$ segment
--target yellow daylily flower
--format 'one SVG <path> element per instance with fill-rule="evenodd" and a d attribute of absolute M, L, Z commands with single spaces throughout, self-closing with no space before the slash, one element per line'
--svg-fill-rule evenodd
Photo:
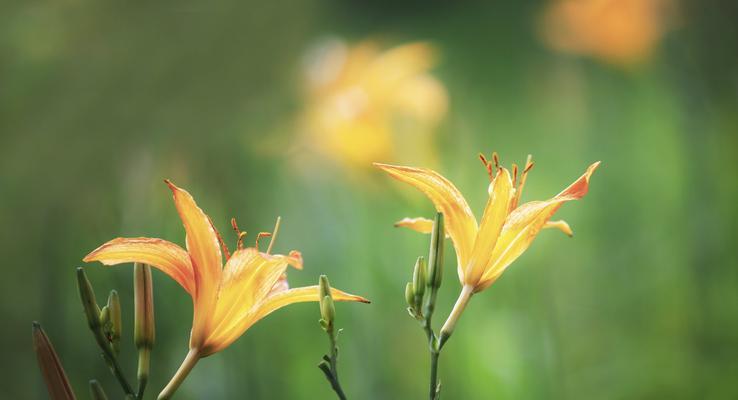
<path fill-rule="evenodd" d="M 669 23 L 669 15 L 674 7 L 674 0 L 551 0 L 545 11 L 542 22 L 542 32 L 545 42 L 554 49 L 562 52 L 592 56 L 608 63 L 623 66 L 635 64 L 647 58 L 667 31 Z"/>
<path fill-rule="evenodd" d="M 429 44 L 420 42 L 403 44 L 384 51 L 373 41 L 365 41 L 351 46 L 340 40 L 328 40 L 314 51 L 307 64 L 306 107 L 301 117 L 302 145 L 311 153 L 354 169 L 364 169 L 375 159 L 392 159 L 399 153 L 422 162 L 433 162 L 432 133 L 447 113 L 448 97 L 445 88 L 429 71 L 435 63 L 435 52 Z"/>
<path fill-rule="evenodd" d="M 483 158 L 491 179 L 488 189 L 489 197 L 479 225 L 463 196 L 451 182 L 433 170 L 376 163 L 374 164 L 398 180 L 410 184 L 423 192 L 434 204 L 438 211 L 444 213 L 447 232 L 455 247 L 459 277 L 462 285 L 473 287 L 476 293 L 492 284 L 513 261 L 524 252 L 543 228 L 555 227 L 571 236 L 571 228 L 563 221 L 549 221 L 555 212 L 567 201 L 579 199 L 587 193 L 590 177 L 600 162 L 590 165 L 584 174 L 566 189 L 549 200 L 531 202 L 518 206 L 527 175 L 533 164 L 530 157 L 520 177 L 520 182 L 516 185 L 517 166 L 513 167 L 514 174 L 504 167 L 494 166 L 496 172 L 492 173 L 493 164 Z M 406 218 L 395 224 L 424 233 L 430 233 L 433 221 L 423 218 Z"/>
<path fill-rule="evenodd" d="M 375 163 L 380 168 L 396 179 L 416 187 L 432 201 L 438 211 L 444 214 L 447 235 L 451 238 L 456 251 L 458 275 L 463 288 L 459 299 L 442 331 L 448 337 L 452 331 L 456 321 L 473 294 L 484 290 L 497 280 L 510 264 L 526 250 L 541 230 L 545 228 L 556 228 L 571 236 L 571 229 L 565 221 L 549 221 L 555 212 L 566 202 L 582 198 L 588 191 L 590 177 L 600 163 L 596 162 L 588 167 L 584 174 L 562 192 L 550 199 L 519 204 L 528 173 L 533 166 L 530 155 L 517 183 L 517 166 L 513 165 L 512 171 L 500 166 L 495 153 L 493 163 L 480 156 L 492 181 L 488 187 L 489 197 L 479 224 L 464 197 L 450 181 L 433 170 Z M 424 233 L 431 232 L 433 222 L 423 218 L 407 218 L 395 224 Z"/>
<path fill-rule="evenodd" d="M 289 265 L 302 270 L 302 259 L 299 252 L 293 250 L 287 255 L 270 254 L 272 242 L 265 253 L 258 250 L 258 238 L 272 235 L 268 233 L 258 234 L 256 247 L 243 248 L 241 241 L 245 233 L 240 232 L 233 221 L 234 228 L 239 232 L 239 243 L 235 252 L 231 255 L 208 216 L 199 208 L 190 194 L 169 181 L 165 181 L 173 193 L 174 201 L 186 232 L 186 250 L 173 243 L 158 238 L 118 238 L 105 243 L 84 258 L 85 262 L 99 261 L 106 265 L 114 265 L 124 263 L 145 263 L 157 268 L 179 283 L 192 297 L 194 309 L 188 355 L 180 368 L 158 398 L 169 398 L 191 370 L 199 359 L 220 351 L 232 343 L 256 322 L 276 310 L 292 303 L 312 301 L 319 301 L 319 287 L 313 286 L 288 289 L 285 271 Z M 368 302 L 366 299 L 332 288 L 333 300 Z M 221 245 L 227 262 L 222 264 Z"/>

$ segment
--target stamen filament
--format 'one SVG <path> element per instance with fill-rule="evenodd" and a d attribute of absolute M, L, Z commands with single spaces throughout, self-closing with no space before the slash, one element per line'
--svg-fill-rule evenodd
<path fill-rule="evenodd" d="M 275 226 L 271 235 L 271 239 L 268 247 L 266 253 L 270 255 L 273 246 L 278 234 L 281 221 L 281 216 L 278 216 L 276 221 Z"/>
<path fill-rule="evenodd" d="M 527 177 L 528 172 L 532 169 L 535 164 L 532 161 L 532 155 L 529 154 L 527 157 L 525 167 L 522 172 L 519 185 L 516 189 L 514 197 L 511 203 L 511 211 L 517 207 L 522 196 L 523 189 L 525 185 Z"/>
<path fill-rule="evenodd" d="M 213 230 L 214 231 L 219 242 L 225 255 L 227 261 L 230 257 L 230 253 L 228 248 L 226 244 L 222 238 L 219 232 L 215 227 L 210 217 L 208 215 L 208 220 Z"/>
<path fill-rule="evenodd" d="M 237 249 L 242 249 L 243 247 L 243 239 L 246 237 L 247 233 L 246 231 L 240 231 L 235 218 L 231 218 L 231 225 L 233 229 L 237 235 Z"/>
<path fill-rule="evenodd" d="M 479 157 L 481 161 L 485 167 L 488 175 L 490 179 L 490 181 L 492 181 L 494 177 L 493 175 L 491 163 L 488 161 L 484 155 L 480 153 Z"/>

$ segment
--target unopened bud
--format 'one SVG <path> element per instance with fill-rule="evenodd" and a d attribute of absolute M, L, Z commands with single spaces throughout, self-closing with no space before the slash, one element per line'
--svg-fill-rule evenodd
<path fill-rule="evenodd" d="M 155 341 L 155 326 L 152 275 L 150 266 L 137 263 L 134 266 L 134 342 L 137 348 L 145 347 L 152 348 Z"/>
<path fill-rule="evenodd" d="M 414 269 L 413 276 L 414 304 L 418 309 L 422 303 L 424 292 L 425 294 L 426 282 L 427 278 L 426 276 L 427 266 L 425 260 L 422 256 L 417 259 Z"/>
<path fill-rule="evenodd" d="M 321 299 L 320 303 L 320 307 L 322 320 L 324 320 L 326 324 L 326 329 L 332 328 L 335 317 L 335 308 L 333 300 L 331 296 L 326 296 Z"/>
<path fill-rule="evenodd" d="M 321 325 L 324 330 L 328 331 L 332 329 L 335 316 L 335 308 L 332 297 L 330 284 L 326 275 L 321 275 L 319 279 L 319 293 L 321 317 Z"/>
<path fill-rule="evenodd" d="M 104 327 L 110 324 L 111 323 L 109 306 L 105 305 L 101 310 L 100 315 L 100 325 Z"/>
<path fill-rule="evenodd" d="M 415 308 L 415 295 L 414 286 L 412 282 L 408 282 L 405 289 L 405 298 L 407 303 L 409 307 L 414 308 Z"/>
<path fill-rule="evenodd" d="M 155 341 L 155 324 L 154 311 L 153 288 L 151 270 L 150 266 L 144 264 L 136 263 L 134 265 L 134 342 L 139 351 L 137 376 L 138 382 L 138 397 L 142 397 L 148 380 L 150 368 L 150 353 Z"/>
<path fill-rule="evenodd" d="M 83 268 L 79 267 L 77 270 L 77 280 L 80 297 L 83 307 L 90 329 L 96 330 L 101 326 L 100 321 L 100 310 L 96 302 L 94 291 L 85 273 Z"/>
<path fill-rule="evenodd" d="M 109 323 L 106 328 L 106 332 L 112 348 L 117 355 L 119 353 L 122 328 L 122 322 L 121 307 L 119 297 L 117 291 L 112 290 L 109 295 L 107 305 L 105 308 L 107 308 L 109 312 Z"/>
<path fill-rule="evenodd" d="M 444 218 L 443 213 L 438 212 L 436 216 L 433 226 L 431 237 L 430 251 L 428 261 L 429 268 L 428 273 L 428 284 L 433 288 L 437 289 L 441 286 L 442 278 L 445 233 L 444 224 Z"/>
<path fill-rule="evenodd" d="M 321 275 L 319 279 L 319 286 L 320 290 L 319 293 L 319 298 L 322 299 L 327 296 L 331 296 L 330 285 L 330 284 L 326 275 Z"/>
<path fill-rule="evenodd" d="M 74 400 L 75 396 L 62 365 L 50 340 L 38 322 L 33 322 L 32 329 L 33 346 L 43 378 L 47 388 L 50 398 L 56 400 Z"/>
<path fill-rule="evenodd" d="M 98 381 L 93 379 L 89 381 L 90 396 L 92 400 L 107 400 L 108 398 L 105 392 L 101 386 Z"/>

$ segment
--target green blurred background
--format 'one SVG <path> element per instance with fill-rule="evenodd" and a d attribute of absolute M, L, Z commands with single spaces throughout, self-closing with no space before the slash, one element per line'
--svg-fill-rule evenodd
<path fill-rule="evenodd" d="M 290 152 L 262 151 L 293 136 L 293 122 L 303 107 L 301 59 L 317 38 L 335 35 L 353 42 L 373 36 L 389 47 L 418 39 L 432 42 L 442 58 L 434 73 L 449 91 L 449 113 L 434 137 L 439 169 L 458 185 L 479 217 L 485 200 L 487 178 L 475 155 L 498 150 L 505 163 L 520 162 L 531 152 L 537 162 L 526 188 L 526 200 L 550 197 L 578 177 L 590 162 L 603 160 L 587 197 L 559 211 L 575 230 L 574 239 L 547 230 L 491 289 L 474 298 L 442 356 L 440 371 L 444 399 L 554 399 L 738 398 L 738 164 L 738 10 L 734 1 L 681 2 L 678 21 L 643 63 L 626 68 L 549 50 L 535 28 L 545 2 L 474 2 L 308 1 L 298 2 L 190 1 L 128 2 L 76 0 L 45 2 L 10 0 L 0 4 L 0 252 L 2 256 L 0 398 L 46 398 L 31 346 L 30 321 L 39 319 L 54 342 L 80 398 L 86 398 L 86 382 L 93 377 L 101 381 L 113 399 L 121 393 L 99 357 L 78 303 L 73 270 L 90 250 L 115 236 L 154 236 L 183 244 L 184 238 L 164 177 L 189 190 L 232 244 L 228 221 L 233 215 L 248 232 L 270 230 L 277 215 L 284 217 L 277 251 L 302 250 L 306 269 L 289 273 L 292 287 L 312 284 L 325 272 L 335 286 L 371 298 L 373 305 L 339 304 L 342 382 L 352 399 L 405 399 L 425 397 L 429 359 L 421 330 L 406 312 L 402 293 L 416 256 L 427 252 L 427 237 L 391 227 L 400 217 L 433 215 L 428 200 L 371 169 L 358 181 L 337 167 L 296 174 Z M 317 399 L 333 395 L 316 365 L 327 347 L 316 304 L 301 304 L 282 309 L 257 324 L 230 348 L 200 362 L 178 394 L 178 398 Z M 163 387 L 185 355 L 191 318 L 190 299 L 172 280 L 155 271 L 157 338 L 149 396 Z M 124 310 L 124 352 L 132 354 L 132 268 L 90 265 L 87 270 L 101 300 L 113 287 L 121 293 Z M 450 250 L 439 315 L 448 313 L 459 289 Z M 136 359 L 126 354 L 121 361 L 132 378 Z"/>

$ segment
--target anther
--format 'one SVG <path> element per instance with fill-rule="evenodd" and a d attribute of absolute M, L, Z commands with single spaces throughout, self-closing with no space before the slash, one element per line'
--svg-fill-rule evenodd
<path fill-rule="evenodd" d="M 490 179 L 491 181 L 494 178 L 491 164 L 489 162 L 484 155 L 480 153 L 479 157 L 485 168 Z"/>
<path fill-rule="evenodd" d="M 268 232 L 260 232 L 259 234 L 258 232 L 255 242 L 255 246 L 257 249 L 258 251 L 259 245 L 259 240 L 263 237 L 271 237 L 272 235 L 272 233 Z"/>

